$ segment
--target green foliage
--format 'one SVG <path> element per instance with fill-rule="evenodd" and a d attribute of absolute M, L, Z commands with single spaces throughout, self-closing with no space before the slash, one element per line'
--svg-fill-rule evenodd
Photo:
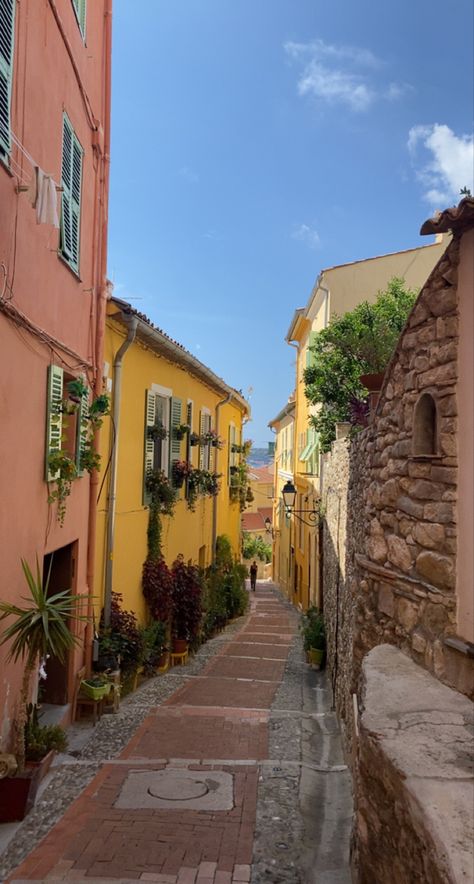
<path fill-rule="evenodd" d="M 325 628 L 323 616 L 317 607 L 311 605 L 302 617 L 301 626 L 301 631 L 303 635 L 304 648 L 305 652 L 311 649 L 325 650 L 326 646 Z"/>
<path fill-rule="evenodd" d="M 216 554 L 214 563 L 208 568 L 203 576 L 203 617 L 201 629 L 202 638 L 206 640 L 218 630 L 223 628 L 228 620 L 244 613 L 248 604 L 248 596 L 245 587 L 246 568 L 235 560 L 229 538 L 225 535 L 219 535 L 216 540 Z"/>
<path fill-rule="evenodd" d="M 151 675 L 155 672 L 159 665 L 160 659 L 166 648 L 166 625 L 160 621 L 155 621 L 141 630 L 144 648 L 143 657 L 143 664 L 145 675 Z"/>
<path fill-rule="evenodd" d="M 190 510 L 194 511 L 198 497 L 212 497 L 217 495 L 219 491 L 219 481 L 221 474 L 191 467 L 188 472 L 187 477 L 187 505 Z"/>
<path fill-rule="evenodd" d="M 416 293 L 405 288 L 403 280 L 395 278 L 389 284 L 387 290 L 379 293 L 375 305 L 364 302 L 348 313 L 332 318 L 327 328 L 318 333 L 312 346 L 313 362 L 304 372 L 306 395 L 311 404 L 322 405 L 318 415 L 312 418 L 312 424 L 320 435 L 321 451 L 328 451 L 335 436 L 335 423 L 341 421 L 354 421 L 354 404 L 366 400 L 367 391 L 360 381 L 360 375 L 383 372 L 388 364 L 401 332 L 416 299 Z"/>
<path fill-rule="evenodd" d="M 187 640 L 189 642 L 196 638 L 200 627 L 202 611 L 202 583 L 200 569 L 191 563 L 186 564 L 183 556 L 179 555 L 172 565 L 171 572 L 173 580 L 172 593 L 172 634 L 174 638 Z"/>
<path fill-rule="evenodd" d="M 58 725 L 52 725 L 40 726 L 38 719 L 37 708 L 33 704 L 29 704 L 28 709 L 28 715 L 25 730 L 25 754 L 26 760 L 36 762 L 40 761 L 51 751 L 63 752 L 67 747 L 68 740 L 65 731 Z"/>
<path fill-rule="evenodd" d="M 133 611 L 122 610 L 122 597 L 120 593 L 112 592 L 111 607 L 110 627 L 105 630 L 102 616 L 99 631 L 99 656 L 111 656 L 115 657 L 122 671 L 126 675 L 136 670 L 143 660 L 144 646 L 143 636 L 140 630 L 136 616 Z"/>
<path fill-rule="evenodd" d="M 160 514 L 172 516 L 173 514 L 176 501 L 176 493 L 163 471 L 159 470 L 149 470 L 146 475 L 145 480 L 145 487 L 146 491 L 150 496 L 150 509 Z"/>
<path fill-rule="evenodd" d="M 71 492 L 73 482 L 77 477 L 78 473 L 75 461 L 67 454 L 61 450 L 52 451 L 48 456 L 48 469 L 53 474 L 59 474 L 53 481 L 53 486 L 50 490 L 48 496 L 48 503 L 52 504 L 57 501 L 57 519 L 60 525 L 63 525 L 66 512 L 66 502 Z"/>
<path fill-rule="evenodd" d="M 0 645 L 6 642 L 11 642 L 7 659 L 24 660 L 25 664 L 20 695 L 20 708 L 14 730 L 14 748 L 20 772 L 24 768 L 25 756 L 25 744 L 26 706 L 31 676 L 39 660 L 51 655 L 63 661 L 66 654 L 78 641 L 67 624 L 74 620 L 84 621 L 88 618 L 78 613 L 78 606 L 84 601 L 81 596 L 71 594 L 68 588 L 49 596 L 49 585 L 53 558 L 51 557 L 49 570 L 44 581 L 36 558 L 36 575 L 33 574 L 27 562 L 22 559 L 21 564 L 29 591 L 29 597 L 22 599 L 26 604 L 22 606 L 0 600 L 0 622 L 9 619 L 13 620 L 3 631 L 0 636 Z"/>
<path fill-rule="evenodd" d="M 243 558 L 248 559 L 257 558 L 262 561 L 267 563 L 271 561 L 272 552 L 272 548 L 270 544 L 266 543 L 264 539 L 259 535 L 255 535 L 244 531 L 243 534 Z"/>

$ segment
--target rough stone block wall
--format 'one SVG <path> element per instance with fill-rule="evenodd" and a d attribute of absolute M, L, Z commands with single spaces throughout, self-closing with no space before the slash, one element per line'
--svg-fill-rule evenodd
<path fill-rule="evenodd" d="M 366 653 L 377 644 L 389 642 L 397 645 L 442 681 L 471 696 L 473 692 L 473 661 L 444 643 L 456 630 L 455 582 L 456 578 L 457 422 L 456 380 L 457 376 L 458 320 L 456 290 L 459 243 L 454 239 L 424 287 L 409 319 L 387 372 L 376 414 L 372 424 L 354 440 L 350 454 L 348 504 L 351 515 L 347 555 L 353 566 L 350 589 L 355 601 L 354 658 L 356 674 Z M 437 450 L 433 457 L 414 455 L 414 430 L 415 406 L 422 393 L 429 393 L 437 406 Z M 364 534 L 362 538 L 358 520 L 362 524 Z"/>

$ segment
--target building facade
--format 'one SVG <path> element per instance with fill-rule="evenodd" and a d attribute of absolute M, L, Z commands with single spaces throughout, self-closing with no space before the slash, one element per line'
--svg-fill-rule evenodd
<path fill-rule="evenodd" d="M 51 565 L 51 589 L 68 589 L 85 597 L 85 606 L 90 608 L 93 589 L 93 517 L 97 488 L 81 467 L 81 429 L 78 414 L 64 415 L 64 403 L 72 384 L 79 382 L 93 394 L 102 393 L 102 347 L 106 297 L 106 251 L 109 151 L 111 27 L 111 0 L 51 0 L 47 2 L 0 0 L 0 403 L 2 434 L 0 528 L 4 600 L 14 602 L 26 594 L 21 558 L 34 569 L 37 558 L 41 571 Z M 78 646 L 63 663 L 49 659 L 42 703 L 67 709 L 71 699 L 76 672 L 84 662 L 84 628 L 80 625 Z M 7 749 L 21 675 L 21 664 L 5 666 L 7 647 L 0 648 L 1 749 Z M 60 471 L 52 468 L 51 456 L 65 456 L 76 472 L 64 513 L 55 498 Z"/>
<path fill-rule="evenodd" d="M 272 530 L 273 534 L 273 579 L 290 601 L 294 601 L 295 590 L 294 553 L 294 522 L 286 515 L 282 501 L 282 489 L 287 481 L 294 481 L 294 424 L 295 400 L 293 396 L 274 419 L 268 425 L 275 433 L 274 492 Z"/>
<path fill-rule="evenodd" d="M 320 454 L 318 437 L 310 425 L 310 419 L 318 408 L 309 404 L 305 393 L 304 370 L 311 365 L 312 355 L 311 348 L 315 335 L 327 326 L 334 315 L 342 315 L 364 301 L 374 303 L 379 292 L 385 290 L 393 277 L 403 278 L 408 288 L 419 289 L 446 247 L 441 234 L 433 244 L 325 269 L 320 273 L 306 306 L 295 311 L 286 338 L 287 343 L 296 349 L 294 433 L 295 444 L 294 457 L 294 482 L 297 494 L 294 508 L 303 511 L 317 508 L 324 484 L 324 457 Z M 311 604 L 322 606 L 319 576 L 320 545 L 318 525 L 310 524 L 312 520 L 293 517 L 294 559 L 292 570 L 294 580 L 293 597 L 295 604 L 304 609 Z"/>
<path fill-rule="evenodd" d="M 147 617 L 142 588 L 142 568 L 147 555 L 147 534 L 149 506 L 146 482 L 147 471 L 161 471 L 174 485 L 177 462 L 218 475 L 218 493 L 213 496 L 198 496 L 191 510 L 186 481 L 177 489 L 178 499 L 172 516 L 162 515 L 162 554 L 169 566 L 180 555 L 202 567 L 209 566 L 214 556 L 216 538 L 224 534 L 230 539 L 234 555 L 240 557 L 241 538 L 239 498 L 233 486 L 233 468 L 238 457 L 232 448 L 241 448 L 243 423 L 249 416 L 249 405 L 240 395 L 191 354 L 124 301 L 112 297 L 108 305 L 105 342 L 104 383 L 112 395 L 112 420 L 104 423 L 100 441 L 102 461 L 110 466 L 99 497 L 96 558 L 96 624 L 106 595 L 112 591 L 121 594 L 124 608 L 135 612 L 142 624 Z M 219 447 L 202 440 L 206 433 L 219 437 Z"/>

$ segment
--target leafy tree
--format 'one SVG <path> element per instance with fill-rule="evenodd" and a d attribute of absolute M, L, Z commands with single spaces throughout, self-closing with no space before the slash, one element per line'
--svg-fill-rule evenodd
<path fill-rule="evenodd" d="M 271 561 L 272 549 L 271 545 L 265 542 L 265 540 L 259 535 L 255 536 L 248 532 L 243 532 L 243 555 L 245 559 L 257 558 L 267 563 Z"/>
<path fill-rule="evenodd" d="M 335 436 L 335 423 L 341 421 L 350 421 L 355 425 L 360 425 L 368 390 L 360 383 L 360 375 L 383 372 L 388 364 L 401 332 L 417 297 L 417 293 L 406 288 L 403 279 L 393 278 L 386 291 L 380 292 L 374 305 L 364 301 L 353 310 L 341 316 L 334 316 L 327 327 L 318 333 L 311 349 L 313 354 L 313 364 L 306 369 L 304 375 L 307 397 L 310 403 L 321 405 L 320 411 L 311 420 L 320 437 L 322 451 L 328 451 Z"/>

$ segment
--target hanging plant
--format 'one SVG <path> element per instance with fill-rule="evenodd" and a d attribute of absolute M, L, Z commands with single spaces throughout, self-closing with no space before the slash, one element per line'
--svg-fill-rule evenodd
<path fill-rule="evenodd" d="M 173 483 L 174 487 L 179 488 L 183 485 L 184 481 L 188 478 L 193 469 L 192 465 L 187 461 L 174 461 L 172 467 L 172 475 Z"/>
<path fill-rule="evenodd" d="M 181 441 L 189 431 L 190 429 L 189 425 L 185 424 L 181 424 L 173 429 L 173 435 L 177 440 Z"/>
<path fill-rule="evenodd" d="M 201 496 L 216 496 L 220 490 L 219 481 L 221 474 L 191 467 L 187 479 L 187 501 L 188 509 L 194 511 L 197 499 Z"/>
<path fill-rule="evenodd" d="M 89 392 L 88 388 L 85 384 L 83 379 L 80 377 L 69 381 L 66 385 L 69 400 L 80 405 L 83 400 L 88 396 Z"/>
<path fill-rule="evenodd" d="M 193 432 L 190 435 L 190 444 L 193 448 L 194 447 L 200 444 L 200 437 L 197 433 Z"/>
<path fill-rule="evenodd" d="M 145 488 L 151 499 L 150 504 L 150 508 L 157 511 L 158 513 L 171 516 L 173 513 L 176 500 L 176 494 L 169 480 L 162 470 L 149 470 L 146 475 L 145 482 Z"/>
<path fill-rule="evenodd" d="M 168 437 L 169 433 L 165 426 L 160 423 L 156 423 L 153 425 L 147 427 L 147 437 L 155 441 L 162 441 Z"/>
<path fill-rule="evenodd" d="M 48 459 L 48 465 L 49 471 L 53 474 L 58 474 L 57 477 L 48 484 L 49 489 L 48 504 L 57 503 L 57 519 L 60 525 L 63 526 L 66 512 L 66 503 L 67 499 L 71 493 L 72 483 L 77 477 L 77 467 L 75 461 L 67 454 L 61 450 L 50 452 Z"/>

